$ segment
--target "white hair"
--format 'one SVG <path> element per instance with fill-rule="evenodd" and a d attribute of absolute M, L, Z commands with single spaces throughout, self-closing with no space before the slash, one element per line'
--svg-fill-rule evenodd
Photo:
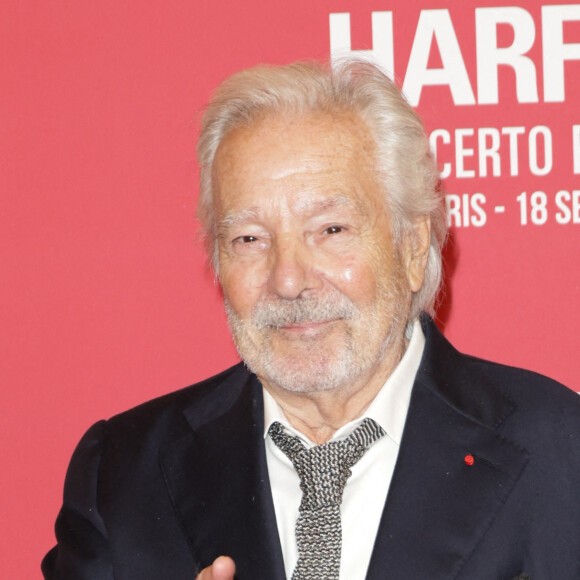
<path fill-rule="evenodd" d="M 398 246 L 405 235 L 415 236 L 414 224 L 419 218 L 430 217 L 431 239 L 423 287 L 414 295 L 410 315 L 412 321 L 422 310 L 432 313 L 442 277 L 441 253 L 446 234 L 446 218 L 438 171 L 421 118 L 405 100 L 397 86 L 375 65 L 361 60 L 345 59 L 330 66 L 312 62 L 300 62 L 283 66 L 262 65 L 242 71 L 226 79 L 218 88 L 204 114 L 197 151 L 200 168 L 200 193 L 197 216 L 201 224 L 211 262 L 217 273 L 217 251 L 216 228 L 212 195 L 212 167 L 217 148 L 231 129 L 249 125 L 268 115 L 306 115 L 319 112 L 335 115 L 354 113 L 366 124 L 375 141 L 376 157 L 374 167 L 383 186 L 390 213 L 393 239 Z"/>

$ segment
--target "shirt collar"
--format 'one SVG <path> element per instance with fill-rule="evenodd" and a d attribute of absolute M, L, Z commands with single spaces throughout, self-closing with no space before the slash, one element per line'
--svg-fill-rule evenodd
<path fill-rule="evenodd" d="M 425 344 L 425 338 L 420 324 L 418 320 L 413 323 L 411 337 L 407 348 L 402 358 L 383 386 L 364 413 L 358 418 L 342 426 L 333 436 L 331 440 L 339 440 L 347 437 L 361 423 L 364 418 L 371 418 L 377 422 L 398 446 L 401 440 L 413 385 L 421 360 Z M 299 437 L 309 447 L 314 445 L 301 433 L 291 426 L 282 409 L 269 392 L 263 388 L 264 400 L 264 438 L 270 426 L 275 421 L 280 422 L 291 434 Z"/>

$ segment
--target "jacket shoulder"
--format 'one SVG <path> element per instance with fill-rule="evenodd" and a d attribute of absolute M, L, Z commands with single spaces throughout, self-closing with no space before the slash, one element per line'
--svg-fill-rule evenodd
<path fill-rule="evenodd" d="M 144 402 L 136 406 L 115 415 L 108 420 L 112 422 L 121 421 L 129 417 L 154 414 L 164 410 L 179 409 L 197 402 L 217 391 L 221 390 L 224 384 L 244 382 L 250 374 L 243 363 L 239 363 L 215 375 L 198 382 L 162 395 Z"/>
<path fill-rule="evenodd" d="M 469 410 L 485 424 L 499 426 L 508 415 L 513 415 L 540 428 L 550 424 L 557 429 L 565 424 L 580 434 L 580 397 L 574 391 L 554 380 L 535 372 L 486 360 L 460 352 L 448 342 L 432 321 L 428 320 L 423 326 L 427 341 L 420 372 L 424 384 L 459 410 Z"/>
<path fill-rule="evenodd" d="M 117 441 L 142 441 L 148 437 L 159 441 L 179 437 L 181 433 L 189 432 L 192 421 L 205 421 L 210 416 L 224 411 L 234 404 L 243 392 L 244 388 L 254 377 L 243 364 L 240 363 L 216 375 L 199 382 L 148 401 L 114 416 L 106 421 L 106 432 Z"/>

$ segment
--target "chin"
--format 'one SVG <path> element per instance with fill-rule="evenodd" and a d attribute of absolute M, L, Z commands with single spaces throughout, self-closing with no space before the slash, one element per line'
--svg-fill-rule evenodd
<path fill-rule="evenodd" d="M 336 328 L 334 332 L 316 337 L 301 336 L 290 339 L 281 336 L 275 331 L 263 332 L 249 340 L 249 335 L 244 333 L 235 337 L 236 346 L 241 357 L 250 370 L 260 378 L 263 382 L 289 392 L 302 393 L 317 392 L 338 389 L 361 372 L 361 357 L 357 355 L 352 339 L 347 332 L 342 332 L 340 337 L 335 335 Z"/>
<path fill-rule="evenodd" d="M 347 360 L 326 360 L 318 358 L 302 357 L 298 360 L 292 358 L 280 360 L 272 356 L 270 360 L 262 361 L 262 368 L 256 374 L 261 377 L 269 384 L 273 384 L 284 390 L 299 393 L 307 393 L 333 390 L 339 388 L 351 379 L 351 363 Z"/>
<path fill-rule="evenodd" d="M 326 344 L 313 341 L 303 341 L 289 345 L 272 344 L 271 339 L 259 349 L 245 349 L 241 343 L 237 347 L 246 364 L 262 381 L 286 391 L 298 393 L 309 393 L 336 390 L 353 383 L 357 378 L 370 372 L 382 360 L 389 340 L 366 349 L 358 348 L 350 335 L 345 333 L 342 340 L 333 340 Z"/>

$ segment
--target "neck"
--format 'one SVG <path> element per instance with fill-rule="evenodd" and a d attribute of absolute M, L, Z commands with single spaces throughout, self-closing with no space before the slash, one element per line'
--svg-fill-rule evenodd
<path fill-rule="evenodd" d="M 262 377 L 260 379 L 263 385 L 281 407 L 291 425 L 315 444 L 321 444 L 329 441 L 337 430 L 347 423 L 361 416 L 372 402 L 401 359 L 407 345 L 404 335 L 390 345 L 388 351 L 380 362 L 365 373 L 333 389 L 309 392 L 297 392 L 282 388 Z"/>

